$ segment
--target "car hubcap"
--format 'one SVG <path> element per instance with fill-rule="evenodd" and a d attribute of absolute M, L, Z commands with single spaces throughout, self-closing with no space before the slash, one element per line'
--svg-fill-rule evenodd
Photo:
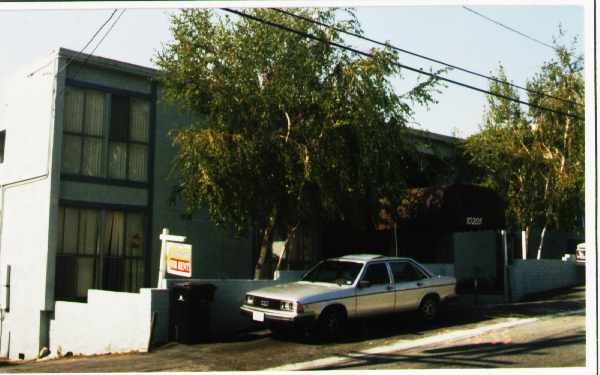
<path fill-rule="evenodd" d="M 433 302 L 429 301 L 424 304 L 423 311 L 424 315 L 428 318 L 432 318 L 435 314 L 435 306 Z"/>

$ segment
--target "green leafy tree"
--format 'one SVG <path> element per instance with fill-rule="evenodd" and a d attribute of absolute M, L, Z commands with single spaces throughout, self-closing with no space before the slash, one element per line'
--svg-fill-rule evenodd
<path fill-rule="evenodd" d="M 468 139 L 465 146 L 466 153 L 473 164 L 484 171 L 483 182 L 497 191 L 506 200 L 508 224 L 514 229 L 524 230 L 526 242 L 533 227 L 542 228 L 537 258 L 541 257 L 544 236 L 547 229 L 573 230 L 575 226 L 575 217 L 583 210 L 584 162 L 584 81 L 582 76 L 583 64 L 582 57 L 576 55 L 573 48 L 569 49 L 555 42 L 556 56 L 551 61 L 544 63 L 540 70 L 527 84 L 529 103 L 551 109 L 560 113 L 533 107 L 524 112 L 519 104 L 499 97 L 488 96 L 488 105 L 481 131 Z M 518 93 L 508 84 L 493 82 L 490 86 L 490 91 L 512 98 L 518 98 Z M 497 79 L 508 80 L 501 65 Z M 578 118 L 571 117 L 563 114 L 571 114 Z"/>
<path fill-rule="evenodd" d="M 387 78 L 399 73 L 397 54 L 389 48 L 371 50 L 372 57 L 364 57 L 248 19 L 218 15 L 208 10 L 185 10 L 171 19 L 172 41 L 157 54 L 156 62 L 164 73 L 161 80 L 167 99 L 204 117 L 189 128 L 173 131 L 172 136 L 178 151 L 175 166 L 178 177 L 177 190 L 183 197 L 190 212 L 205 206 L 216 223 L 233 225 L 236 229 L 255 228 L 259 234 L 260 252 L 254 278 L 270 278 L 274 267 L 270 262 L 274 232 L 281 227 L 289 240 L 302 220 L 316 220 L 320 217 L 345 218 L 352 214 L 357 202 L 368 201 L 368 212 L 374 216 L 382 200 L 397 196 L 406 186 L 406 177 L 415 154 L 413 145 L 405 140 L 405 125 L 412 114 L 411 104 L 432 104 L 437 81 L 425 80 L 401 98 L 395 93 Z M 332 42 L 344 42 L 339 32 L 266 9 L 254 9 L 247 13 L 282 24 Z M 295 9 L 296 13 L 357 33 L 363 33 L 353 11 Z"/>

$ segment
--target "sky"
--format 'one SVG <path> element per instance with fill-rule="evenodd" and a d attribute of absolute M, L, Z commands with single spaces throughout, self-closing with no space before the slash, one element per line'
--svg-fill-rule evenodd
<path fill-rule="evenodd" d="M 464 9 L 459 5 L 431 6 L 404 6 L 387 7 L 357 7 L 356 12 L 367 37 L 382 41 L 389 41 L 392 45 L 484 74 L 495 73 L 501 62 L 510 80 L 521 86 L 538 71 L 544 62 L 553 57 L 553 50 L 507 30 Z M 112 9 L 24 10 L 9 10 L 0 6 L 0 86 L 6 75 L 47 56 L 51 50 L 61 47 L 80 50 L 111 13 Z M 153 66 L 152 59 L 158 49 L 171 39 L 169 28 L 169 16 L 177 9 L 128 9 L 94 54 L 145 66 Z M 570 44 L 574 36 L 584 37 L 583 7 L 574 5 L 486 6 L 467 5 L 472 9 L 546 43 L 551 44 L 560 24 L 567 33 L 562 42 Z M 415 106 L 415 127 L 437 133 L 465 137 L 477 132 L 482 121 L 486 99 L 483 94 L 449 84 L 436 97 L 438 103 L 427 108 Z M 403 78 L 395 77 L 392 81 L 397 92 L 404 93 L 416 82 L 418 74 L 403 70 Z M 447 77 L 485 89 L 489 84 L 487 80 L 454 71 L 447 73 Z M 403 64 L 427 70 L 441 66 L 401 53 L 400 59 Z M 347 44 L 366 50 L 373 46 L 363 41 L 348 39 Z M 582 40 L 575 46 L 583 54 L 584 44 Z M 95 47 L 94 42 L 86 52 Z"/>

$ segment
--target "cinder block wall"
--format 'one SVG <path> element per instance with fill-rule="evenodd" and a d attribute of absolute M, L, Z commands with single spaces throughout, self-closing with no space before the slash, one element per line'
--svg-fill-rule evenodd
<path fill-rule="evenodd" d="M 509 273 L 512 296 L 513 301 L 518 301 L 531 294 L 577 285 L 580 279 L 578 276 L 577 266 L 574 262 L 550 259 L 543 259 L 539 260 L 515 260 L 509 268 Z"/>

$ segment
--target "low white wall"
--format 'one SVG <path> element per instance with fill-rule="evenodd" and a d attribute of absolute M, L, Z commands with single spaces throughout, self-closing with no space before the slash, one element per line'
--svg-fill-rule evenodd
<path fill-rule="evenodd" d="M 54 318 L 50 323 L 50 348 L 52 355 L 71 353 L 75 354 L 95 354 L 138 351 L 143 352 L 147 351 L 150 337 L 153 313 L 155 313 L 155 323 L 154 342 L 166 342 L 168 338 L 168 290 L 148 289 L 141 289 L 139 293 L 126 293 L 97 290 L 88 290 L 88 303 L 56 301 L 55 306 Z"/>
<path fill-rule="evenodd" d="M 423 265 L 429 270 L 436 275 L 449 276 L 450 276 L 454 277 L 455 271 L 454 273 L 455 267 L 453 263 L 424 263 Z"/>
<path fill-rule="evenodd" d="M 230 335 L 252 327 L 252 322 L 246 317 L 240 314 L 240 307 L 247 292 L 256 289 L 275 285 L 290 281 L 294 281 L 292 275 L 287 275 L 286 280 L 260 280 L 238 279 L 189 279 L 184 282 L 203 283 L 208 283 L 216 286 L 214 300 L 210 304 L 210 330 L 209 334 L 214 337 Z M 171 289 L 175 284 L 183 282 L 180 280 L 167 280 L 167 286 Z"/>
<path fill-rule="evenodd" d="M 577 285 L 578 281 L 577 266 L 575 262 L 550 259 L 542 259 L 540 260 L 514 260 L 513 264 L 509 267 L 509 274 L 512 296 L 513 301 L 517 301 L 530 294 L 536 293 Z"/>

